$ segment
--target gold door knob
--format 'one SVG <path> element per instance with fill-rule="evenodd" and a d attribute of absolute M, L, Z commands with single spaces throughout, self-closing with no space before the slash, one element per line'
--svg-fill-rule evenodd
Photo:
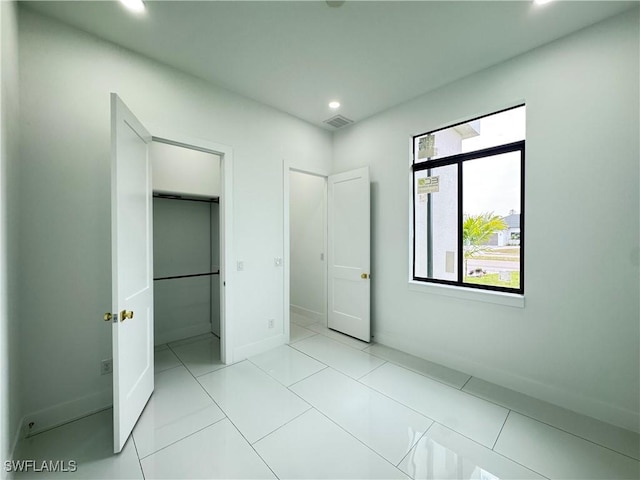
<path fill-rule="evenodd" d="M 110 312 L 106 312 L 103 317 L 103 320 L 106 321 L 111 321 L 113 317 L 111 313 Z"/>
<path fill-rule="evenodd" d="M 362 273 L 361 276 L 362 279 L 367 279 L 371 277 L 366 273 Z"/>
<path fill-rule="evenodd" d="M 126 320 L 127 319 L 133 319 L 134 317 L 134 313 L 133 311 L 129 311 L 123 310 L 120 315 L 120 322 L 122 322 Z"/>

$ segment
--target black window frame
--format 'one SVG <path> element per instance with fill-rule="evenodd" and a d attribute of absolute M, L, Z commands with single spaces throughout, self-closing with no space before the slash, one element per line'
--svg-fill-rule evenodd
<path fill-rule="evenodd" d="M 412 184 L 412 220 L 413 224 L 412 237 L 412 277 L 413 281 L 446 285 L 524 295 L 525 267 L 524 263 L 525 249 L 525 149 L 526 139 L 466 153 L 461 153 L 429 160 L 418 161 L 417 154 L 416 140 L 421 137 L 510 110 L 521 107 L 526 105 L 522 104 L 512 107 L 424 133 L 412 136 L 412 149 L 413 155 L 411 168 Z M 519 151 L 520 153 L 520 287 L 516 289 L 507 287 L 467 283 L 464 282 L 463 227 L 464 218 L 463 207 L 463 178 L 464 162 Z M 416 276 L 416 173 L 449 165 L 457 165 L 457 191 L 457 211 L 458 221 L 457 244 L 458 252 L 456 261 L 457 267 L 457 280 L 448 280 Z M 430 206 L 432 193 L 428 193 Z"/>

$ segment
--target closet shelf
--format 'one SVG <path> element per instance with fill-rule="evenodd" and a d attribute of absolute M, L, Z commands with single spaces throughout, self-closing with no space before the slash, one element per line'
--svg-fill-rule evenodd
<path fill-rule="evenodd" d="M 219 275 L 219 271 L 215 271 L 211 272 L 192 274 L 182 275 L 154 278 L 154 281 L 175 279 L 186 278 L 194 277 L 205 276 Z"/>

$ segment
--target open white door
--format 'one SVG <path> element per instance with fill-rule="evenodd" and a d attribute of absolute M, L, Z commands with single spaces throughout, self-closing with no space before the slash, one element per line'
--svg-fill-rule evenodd
<path fill-rule="evenodd" d="M 367 342 L 371 340 L 370 315 L 370 192 L 368 167 L 358 169 L 328 177 L 328 327 Z"/>
<path fill-rule="evenodd" d="M 114 453 L 121 451 L 150 396 L 154 387 L 153 350 L 153 267 L 152 244 L 152 191 L 150 162 L 148 156 L 148 144 L 152 137 L 116 94 L 111 93 L 112 198 L 112 301 L 113 323 L 112 329 L 113 361 Z"/>

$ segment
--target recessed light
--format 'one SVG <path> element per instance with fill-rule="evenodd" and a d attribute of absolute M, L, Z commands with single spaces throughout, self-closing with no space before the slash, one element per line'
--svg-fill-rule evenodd
<path fill-rule="evenodd" d="M 121 3 L 130 10 L 135 12 L 138 13 L 145 11 L 145 6 L 142 0 L 120 0 Z"/>
<path fill-rule="evenodd" d="M 340 107 L 340 102 L 336 101 L 331 101 L 329 104 L 329 108 L 334 109 L 336 109 Z"/>
<path fill-rule="evenodd" d="M 543 5 L 549 3 L 554 0 L 534 0 L 534 4 L 539 5 Z"/>

